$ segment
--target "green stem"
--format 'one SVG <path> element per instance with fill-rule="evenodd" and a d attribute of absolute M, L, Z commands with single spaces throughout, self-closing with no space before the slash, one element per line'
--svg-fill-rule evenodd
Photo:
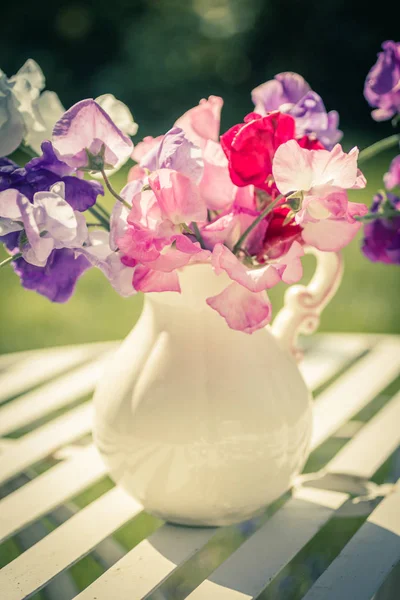
<path fill-rule="evenodd" d="M 131 207 L 129 203 L 120 196 L 113 188 L 106 174 L 104 169 L 102 169 L 101 172 L 102 175 L 106 186 L 109 192 L 130 211 L 132 207 Z"/>
<path fill-rule="evenodd" d="M 272 203 L 267 206 L 264 210 L 250 225 L 241 236 L 238 241 L 235 245 L 233 249 L 233 253 L 236 254 L 241 248 L 245 240 L 251 231 L 271 212 L 277 205 L 284 196 L 280 194 Z"/>
<path fill-rule="evenodd" d="M 96 217 L 96 218 L 108 232 L 110 230 L 110 226 L 109 221 L 105 219 L 103 215 L 99 212 L 98 211 L 95 206 L 93 206 L 88 209 L 91 214 Z"/>
<path fill-rule="evenodd" d="M 104 215 L 105 219 L 106 217 L 109 221 L 111 216 L 110 214 L 99 202 L 96 202 L 96 208 Z"/>
<path fill-rule="evenodd" d="M 204 241 L 201 235 L 200 231 L 196 222 L 192 222 L 192 225 L 194 233 L 196 238 L 200 244 L 201 248 L 204 249 L 206 248 L 205 245 Z"/>
<path fill-rule="evenodd" d="M 7 258 L 1 262 L 0 263 L 0 268 L 22 257 L 22 253 L 19 253 L 12 255 Z"/>
<path fill-rule="evenodd" d="M 400 134 L 394 134 L 375 143 L 361 151 L 359 155 L 358 162 L 360 164 L 367 161 L 372 158 L 378 154 L 395 146 L 400 142 Z"/>

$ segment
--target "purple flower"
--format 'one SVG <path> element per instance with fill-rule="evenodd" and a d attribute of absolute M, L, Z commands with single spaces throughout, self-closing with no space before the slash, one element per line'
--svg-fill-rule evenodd
<path fill-rule="evenodd" d="M 368 103 L 373 107 L 377 107 L 372 113 L 373 119 L 377 121 L 387 120 L 400 112 L 400 42 L 396 42 L 388 40 L 382 44 L 382 48 L 383 52 L 378 53 L 378 60 L 368 73 L 364 88 L 364 95 Z"/>
<path fill-rule="evenodd" d="M 338 128 L 339 116 L 336 111 L 327 112 L 321 97 L 311 89 L 309 85 L 300 75 L 290 72 L 277 74 L 274 79 L 259 86 L 252 91 L 252 99 L 255 105 L 255 112 L 263 115 L 276 110 L 289 114 L 296 120 L 296 137 L 300 138 L 305 135 L 314 136 L 329 150 L 341 139 L 343 134 Z"/>
<path fill-rule="evenodd" d="M 335 144 L 339 142 L 343 135 L 342 131 L 338 130 L 339 118 L 337 111 L 331 111 L 327 113 L 321 97 L 313 91 L 310 91 L 287 112 L 295 118 L 296 126 L 296 136 L 301 137 L 305 135 L 315 135 L 320 142 L 329 150 L 333 148 Z"/>
<path fill-rule="evenodd" d="M 106 112 L 91 98 L 77 103 L 66 112 L 56 124 L 53 131 L 53 146 L 59 158 L 73 168 L 84 168 L 96 171 L 112 168 L 117 169 L 125 163 L 131 155 L 133 148 L 132 141 L 114 123 Z"/>
<path fill-rule="evenodd" d="M 31 264 L 20 258 L 12 263 L 15 271 L 19 276 L 23 287 L 36 292 L 46 297 L 53 302 L 63 303 L 67 301 L 73 294 L 78 278 L 91 266 L 88 260 L 82 255 L 75 255 L 74 251 L 70 249 L 61 249 L 57 250 L 53 250 L 48 259 L 45 267 L 39 267 Z"/>
<path fill-rule="evenodd" d="M 400 155 L 399 155 L 393 159 L 390 166 L 389 170 L 384 176 L 384 182 L 385 186 L 389 191 L 396 187 L 400 185 Z"/>
<path fill-rule="evenodd" d="M 381 262 L 389 264 L 400 264 L 400 214 L 391 218 L 384 216 L 365 225 L 364 230 L 364 239 L 362 245 L 362 250 L 365 256 L 370 260 L 374 262 Z M 372 205 L 371 212 L 377 212 L 381 211 L 385 202 L 385 197 L 381 194 L 377 194 Z M 387 199 L 391 206 L 398 211 L 400 211 L 400 199 L 392 194 L 388 193 Z"/>
<path fill-rule="evenodd" d="M 76 171 L 58 159 L 50 142 L 45 140 L 42 145 L 42 156 L 32 159 L 23 169 L 8 159 L 0 159 L 0 192 L 9 189 L 17 189 L 32 202 L 35 193 L 39 191 L 48 191 L 53 184 L 63 182 L 65 186 L 65 199 L 73 209 L 82 212 L 95 204 L 98 195 L 105 195 L 102 185 L 96 181 L 86 181 L 74 175 Z"/>
<path fill-rule="evenodd" d="M 192 179 L 195 183 L 199 183 L 203 174 L 203 162 L 201 149 L 190 141 L 186 136 L 184 131 L 180 128 L 175 126 L 167 132 L 161 141 L 148 152 L 140 162 L 140 167 L 149 169 L 151 171 L 165 168 L 177 171 Z"/>
<path fill-rule="evenodd" d="M 19 244 L 24 258 L 28 262 L 37 266 L 45 266 L 49 256 L 53 249 L 70 248 L 79 248 L 86 242 L 88 235 L 85 218 L 80 212 L 74 210 L 65 200 L 65 185 L 61 182 L 51 187 L 49 191 L 36 192 L 32 202 L 18 190 L 10 189 L 0 192 L 0 234 L 6 234 L 23 230 Z"/>
<path fill-rule="evenodd" d="M 290 72 L 284 72 L 276 75 L 273 80 L 270 80 L 252 90 L 252 99 L 255 106 L 255 112 L 271 112 L 279 109 L 287 104 L 292 105 L 300 101 L 311 89 L 309 85 L 300 74 Z"/>

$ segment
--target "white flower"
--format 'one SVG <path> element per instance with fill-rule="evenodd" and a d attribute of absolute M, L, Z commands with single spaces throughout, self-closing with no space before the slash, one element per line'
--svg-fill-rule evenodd
<path fill-rule="evenodd" d="M 18 108 L 18 103 L 13 94 L 13 88 L 4 72 L 0 70 L 0 156 L 7 156 L 16 150 L 22 141 L 25 129 L 23 120 Z"/>
<path fill-rule="evenodd" d="M 96 98 L 96 101 L 110 117 L 118 128 L 125 134 L 131 136 L 135 136 L 138 130 L 138 126 L 133 117 L 128 107 L 122 102 L 115 98 L 115 96 L 111 94 L 104 94 Z"/>
<path fill-rule="evenodd" d="M 22 141 L 40 155 L 40 146 L 43 141 L 51 138 L 52 129 L 55 123 L 63 113 L 64 109 L 55 93 L 46 91 L 41 93 L 45 86 L 45 79 L 42 71 L 37 63 L 30 58 L 13 77 L 9 78 L 0 70 L 0 156 L 6 156 L 16 150 Z"/>
<path fill-rule="evenodd" d="M 65 191 L 64 182 L 54 184 L 49 191 L 36 192 L 32 202 L 17 190 L 10 189 L 0 193 L 0 228 L 8 228 L 8 232 L 13 231 L 24 230 L 26 240 L 22 242 L 22 253 L 25 260 L 34 265 L 42 267 L 46 265 L 48 258 L 53 249 L 70 248 L 80 248 L 88 240 L 88 232 L 84 216 L 79 212 L 74 210 L 65 200 Z"/>

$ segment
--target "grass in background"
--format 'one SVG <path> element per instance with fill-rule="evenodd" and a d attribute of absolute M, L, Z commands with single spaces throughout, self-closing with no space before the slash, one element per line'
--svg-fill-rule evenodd
<path fill-rule="evenodd" d="M 128 333 L 140 315 L 144 298 L 139 294 L 128 299 L 119 297 L 99 270 L 92 269 L 84 275 L 78 283 L 76 293 L 66 305 L 53 304 L 37 294 L 23 289 L 11 267 L 0 269 L 0 312 L 1 318 L 0 353 L 57 345 L 117 339 L 122 338 Z M 342 284 L 334 299 L 323 313 L 321 321 L 321 331 L 350 331 L 400 333 L 400 322 L 398 318 L 398 300 L 400 293 L 400 281 L 398 266 L 371 263 L 361 254 L 360 247 L 361 234 L 344 250 L 345 272 Z M 352 200 L 370 205 L 374 192 L 382 186 L 382 177 L 395 153 L 386 153 L 367 163 L 364 169 L 368 182 L 366 190 L 351 192 Z M 277 286 L 270 294 L 276 314 L 281 304 L 285 286 Z M 114 187 L 121 189 L 126 180 L 127 168 L 113 177 Z M 305 278 L 310 276 L 314 267 L 312 257 L 305 257 Z M 114 202 L 108 195 L 105 202 L 110 209 Z"/>

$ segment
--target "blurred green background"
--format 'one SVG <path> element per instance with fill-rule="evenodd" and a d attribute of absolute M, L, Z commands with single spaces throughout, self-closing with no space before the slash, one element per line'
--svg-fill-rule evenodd
<path fill-rule="evenodd" d="M 383 40 L 396 38 L 400 13 L 399 5 L 391 7 L 390 14 L 358 0 L 349 3 L 342 0 L 309 1 L 267 0 L 141 0 L 115 0 L 112 4 L 100 0 L 96 3 L 44 0 L 39 5 L 24 0 L 8 6 L 2 21 L 0 44 L 1 67 L 10 77 L 29 56 L 38 61 L 47 77 L 47 88 L 55 90 L 66 107 L 83 98 L 111 92 L 128 104 L 140 126 L 135 142 L 147 135 L 157 135 L 167 130 L 179 115 L 209 94 L 223 95 L 225 102 L 222 121 L 222 130 L 241 120 L 252 108 L 250 93 L 252 88 L 284 69 L 300 72 L 324 99 L 327 109 L 338 109 L 345 134 L 343 145 L 347 150 L 354 145 L 362 147 L 392 133 L 391 123 L 374 123 L 370 117 L 370 110 L 362 95 L 363 83 Z M 62 344 L 121 338 L 130 330 L 140 313 L 143 301 L 141 295 L 128 299 L 119 298 L 99 271 L 92 269 L 79 281 L 75 295 L 67 305 L 57 305 L 20 287 L 18 279 L 9 266 L 0 271 L 1 290 L 0 299 L 1 328 L 0 352 Z M 400 322 L 397 316 L 400 280 L 398 267 L 370 263 L 361 255 L 358 238 L 345 251 L 346 271 L 340 291 L 322 316 L 321 330 L 343 331 L 400 332 Z M 382 177 L 394 152 L 382 155 L 364 166 L 369 185 L 366 190 L 353 193 L 353 200 L 370 204 L 374 192 L 382 186 Z M 114 186 L 121 189 L 126 179 L 127 168 L 114 177 Z M 276 312 L 281 302 L 282 290 L 276 289 L 271 294 Z M 305 262 L 307 275 L 314 268 L 311 260 Z"/>

